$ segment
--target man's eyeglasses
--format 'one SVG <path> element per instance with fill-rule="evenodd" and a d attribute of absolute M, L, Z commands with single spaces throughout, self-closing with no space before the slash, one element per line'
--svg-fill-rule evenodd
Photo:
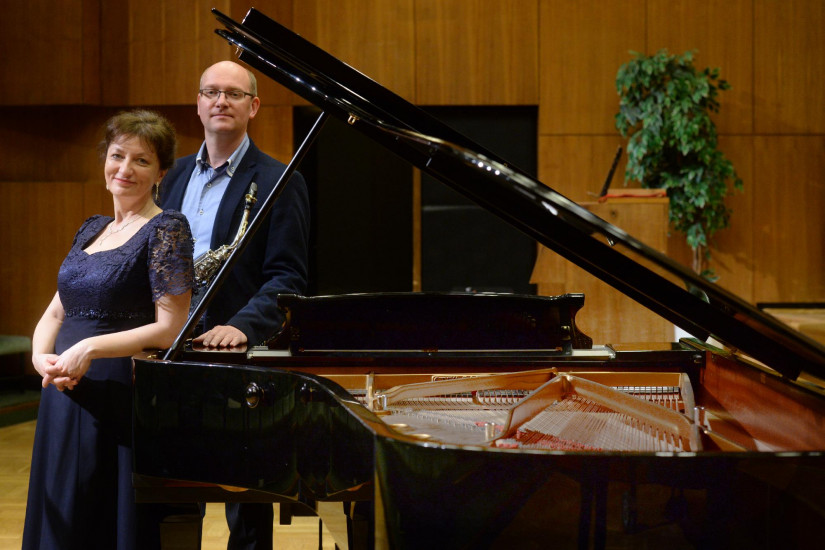
<path fill-rule="evenodd" d="M 250 93 L 239 90 L 228 90 L 206 89 L 200 89 L 199 93 L 209 100 L 217 100 L 222 92 L 228 100 L 235 101 L 240 101 L 246 96 L 254 97 L 254 95 Z"/>

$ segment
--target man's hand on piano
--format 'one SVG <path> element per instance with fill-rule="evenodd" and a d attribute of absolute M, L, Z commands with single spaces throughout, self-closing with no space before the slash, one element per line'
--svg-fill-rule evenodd
<path fill-rule="evenodd" d="M 247 343 L 247 339 L 244 333 L 232 326 L 228 325 L 218 325 L 193 340 L 193 344 L 199 344 L 209 348 L 224 348 L 242 346 Z"/>

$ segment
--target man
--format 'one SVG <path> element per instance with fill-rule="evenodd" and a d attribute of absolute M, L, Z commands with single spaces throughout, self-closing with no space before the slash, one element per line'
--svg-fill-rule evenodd
<path fill-rule="evenodd" d="M 258 201 L 249 216 L 251 220 L 284 171 L 285 165 L 261 152 L 247 136 L 248 123 L 257 113 L 260 106 L 254 74 L 234 62 L 224 61 L 211 66 L 202 74 L 197 101 L 197 111 L 204 128 L 205 140 L 198 153 L 178 160 L 161 184 L 161 207 L 181 210 L 189 221 L 195 241 L 194 257 L 233 241 L 243 214 L 245 197 L 252 182 L 257 184 Z M 202 324 L 208 330 L 194 339 L 194 343 L 217 347 L 260 344 L 278 331 L 284 318 L 277 307 L 276 298 L 279 293 L 304 294 L 307 280 L 309 225 L 309 198 L 304 179 L 296 172 L 275 203 L 268 220 L 260 228 L 207 308 Z M 230 532 L 228 548 L 272 548 L 273 508 L 271 504 L 226 504 L 226 514 Z"/>

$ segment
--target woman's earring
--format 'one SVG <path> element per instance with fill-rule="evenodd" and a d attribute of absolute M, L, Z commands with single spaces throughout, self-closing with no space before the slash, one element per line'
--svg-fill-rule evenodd
<path fill-rule="evenodd" d="M 159 201 L 159 183 L 161 182 L 156 182 L 156 184 L 154 186 L 154 194 L 155 202 L 158 203 Z"/>

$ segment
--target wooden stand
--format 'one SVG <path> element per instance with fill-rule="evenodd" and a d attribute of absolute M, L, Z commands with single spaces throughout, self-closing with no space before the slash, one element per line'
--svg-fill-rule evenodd
<path fill-rule="evenodd" d="M 537 285 L 538 295 L 556 295 L 568 292 L 584 292 L 585 304 L 576 320 L 582 332 L 593 338 L 594 344 L 643 342 L 663 342 L 672 341 L 674 337 L 674 325 L 545 247 L 539 245 L 537 259 L 530 282 Z M 608 222 L 622 229 L 635 238 L 663 253 L 667 252 L 669 200 L 664 196 L 656 196 L 660 190 L 636 189 L 621 189 L 597 202 L 579 203 L 584 207 Z"/>

